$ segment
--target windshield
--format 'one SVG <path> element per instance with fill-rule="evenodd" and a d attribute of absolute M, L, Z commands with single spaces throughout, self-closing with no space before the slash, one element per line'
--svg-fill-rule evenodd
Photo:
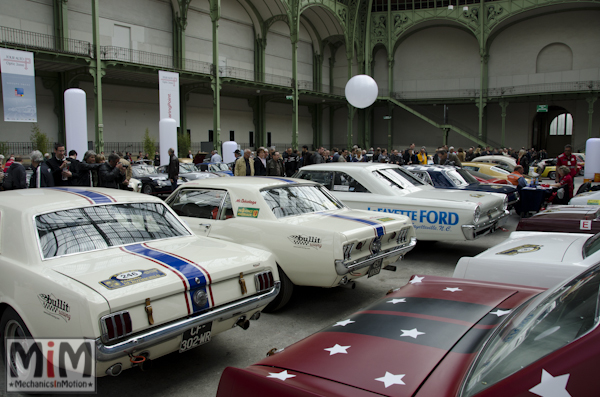
<path fill-rule="evenodd" d="M 600 248 L 600 233 L 598 233 L 587 240 L 583 248 L 583 254 L 584 258 L 588 258 L 587 257 L 592 255 L 597 252 Z"/>
<path fill-rule="evenodd" d="M 398 168 L 386 168 L 373 171 L 373 175 L 388 185 L 395 189 L 404 190 L 404 189 L 411 190 L 415 190 L 415 188 L 427 185 L 417 177 L 408 171 Z"/>
<path fill-rule="evenodd" d="M 156 168 L 157 167 L 146 165 L 142 165 L 138 166 L 132 167 L 132 172 L 134 177 L 141 177 L 157 173 Z"/>
<path fill-rule="evenodd" d="M 598 322 L 598 297 L 600 282 L 600 266 L 594 266 L 561 286 L 548 290 L 520 306 L 511 313 L 503 326 L 494 333 L 475 362 L 463 386 L 464 395 L 471 396 L 527 366 L 535 361 L 581 337 L 595 327 Z"/>
<path fill-rule="evenodd" d="M 491 167 L 490 169 L 493 171 L 504 174 L 509 174 L 513 171 L 510 171 L 508 166 L 504 166 L 501 164 L 496 164 L 496 165 Z"/>
<path fill-rule="evenodd" d="M 462 179 L 468 184 L 479 183 L 477 179 L 467 171 L 461 168 L 458 168 L 454 171 L 459 174 Z"/>
<path fill-rule="evenodd" d="M 344 208 L 343 203 L 329 195 L 321 186 L 294 186 L 261 190 L 261 194 L 277 218 L 281 218 L 294 215 Z"/>
<path fill-rule="evenodd" d="M 227 165 L 223 163 L 215 163 L 210 165 L 210 170 L 211 172 L 224 171 L 228 171 L 229 169 Z"/>
<path fill-rule="evenodd" d="M 77 208 L 38 215 L 35 219 L 42 256 L 46 259 L 69 254 L 80 253 L 133 243 L 146 242 L 159 239 L 191 235 L 176 217 L 161 203 L 129 203 Z"/>
<path fill-rule="evenodd" d="M 197 170 L 194 164 L 188 163 L 181 163 L 180 166 L 180 173 L 184 173 L 197 172 Z"/>

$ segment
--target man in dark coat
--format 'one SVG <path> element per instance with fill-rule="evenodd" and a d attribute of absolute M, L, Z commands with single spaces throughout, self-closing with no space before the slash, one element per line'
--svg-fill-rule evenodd
<path fill-rule="evenodd" d="M 51 170 L 54 181 L 54 186 L 68 186 L 72 184 L 71 182 L 72 174 L 69 169 L 70 161 L 66 157 L 66 150 L 64 144 L 60 143 L 56 143 L 54 147 L 54 156 L 47 160 L 47 164 Z"/>
<path fill-rule="evenodd" d="M 282 157 L 283 157 L 283 161 L 285 166 L 285 173 L 287 177 L 291 177 L 296 171 L 298 167 L 298 160 L 297 156 L 298 155 L 293 152 L 291 147 L 289 147 Z"/>
<path fill-rule="evenodd" d="M 46 163 L 44 162 L 44 158 L 41 152 L 36 150 L 30 154 L 31 162 L 33 173 L 30 179 L 29 188 L 54 187 L 54 180 L 52 176 L 52 172 Z"/>
<path fill-rule="evenodd" d="M 285 169 L 283 161 L 280 159 L 279 152 L 275 151 L 273 154 L 272 159 L 268 161 L 267 166 L 267 176 L 274 176 L 285 177 Z"/>
<path fill-rule="evenodd" d="M 120 156 L 112 152 L 108 157 L 108 161 L 101 164 L 98 170 L 99 178 L 99 182 L 98 186 L 103 187 L 116 189 L 120 189 L 125 179 L 125 169 L 120 162 Z"/>
<path fill-rule="evenodd" d="M 257 151 L 257 156 L 254 160 L 254 176 L 266 176 L 267 174 L 267 168 L 266 153 L 265 149 L 261 148 L 260 147 Z"/>
<path fill-rule="evenodd" d="M 8 169 L 3 182 L 3 186 L 5 190 L 21 189 L 25 189 L 27 187 L 26 182 L 26 172 L 24 167 L 22 164 L 22 156 L 15 156 L 15 159 Z"/>
<path fill-rule="evenodd" d="M 179 159 L 175 156 L 173 148 L 169 148 L 168 152 L 169 156 L 168 177 L 171 183 L 171 191 L 173 191 L 177 188 L 177 184 L 179 172 Z"/>

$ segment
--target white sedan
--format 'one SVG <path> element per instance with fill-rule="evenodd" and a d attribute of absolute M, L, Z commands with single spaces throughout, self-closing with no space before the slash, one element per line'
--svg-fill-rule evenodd
<path fill-rule="evenodd" d="M 381 269 L 394 262 L 413 248 L 416 242 L 414 229 L 406 215 L 383 214 L 349 209 L 317 183 L 295 179 L 268 177 L 235 177 L 192 181 L 180 186 L 166 201 L 188 224 L 198 234 L 268 250 L 273 253 L 280 268 L 281 292 L 266 310 L 276 310 L 284 306 L 290 298 L 294 285 L 314 286 L 328 288 L 344 285 L 354 286 L 353 280 L 365 276 L 369 277 L 377 275 Z"/>
<path fill-rule="evenodd" d="M 580 273 L 585 269 L 600 262 L 600 234 L 595 235 L 574 233 L 524 232 L 513 232 L 509 239 L 500 244 L 493 247 L 474 257 L 462 257 L 455 268 L 454 277 L 495 282 L 508 283 L 548 288 L 560 283 L 572 276 Z"/>
<path fill-rule="evenodd" d="M 120 190 L 96 188 L 57 187 L 0 192 L 0 266 L 2 273 L 0 280 L 0 328 L 3 350 L 7 338 L 26 336 L 37 338 L 88 338 L 95 341 L 96 358 L 95 374 L 116 376 L 123 370 L 176 351 L 183 352 L 209 341 L 211 337 L 236 325 L 246 329 L 250 319 L 257 319 L 262 309 L 276 297 L 280 285 L 274 257 L 266 251 L 197 236 L 158 198 Z M 23 370 L 10 349 L 10 368 L 16 373 Z"/>
<path fill-rule="evenodd" d="M 600 205 L 600 191 L 587 191 L 589 192 L 584 192 L 577 195 L 570 199 L 569 205 Z"/>
<path fill-rule="evenodd" d="M 324 185 L 339 199 L 351 208 L 371 210 L 385 214 L 400 214 L 408 216 L 414 224 L 418 240 L 448 241 L 455 240 L 472 240 L 492 232 L 505 223 L 509 213 L 507 209 L 508 201 L 505 194 L 464 191 L 449 189 L 439 190 L 423 182 L 413 174 L 396 165 L 367 163 L 326 163 L 303 167 L 296 173 L 295 177 L 318 182 Z"/>

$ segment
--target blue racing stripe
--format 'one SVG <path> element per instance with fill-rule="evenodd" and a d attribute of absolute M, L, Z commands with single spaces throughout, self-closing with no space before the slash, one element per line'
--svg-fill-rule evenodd
<path fill-rule="evenodd" d="M 289 179 L 287 179 L 279 177 L 273 177 L 269 176 L 267 177 L 263 177 L 266 178 L 273 179 L 285 182 L 291 184 L 296 184 L 297 182 L 293 180 Z"/>
<path fill-rule="evenodd" d="M 196 290 L 200 289 L 207 293 L 206 289 L 207 281 L 204 273 L 197 267 L 182 259 L 164 252 L 159 251 L 143 245 L 144 244 L 134 244 L 124 247 L 124 249 L 148 258 L 162 263 L 168 266 L 184 275 L 188 281 L 190 298 L 195 312 L 210 307 L 208 300 L 204 306 L 200 307 L 194 303 L 193 294 Z M 196 282 L 196 278 L 199 278 L 198 282 Z"/>
<path fill-rule="evenodd" d="M 96 192 L 83 189 L 74 188 L 66 187 L 51 187 L 50 189 L 60 190 L 79 195 L 83 196 L 91 200 L 96 204 L 103 204 L 115 202 L 109 196 Z"/>
<path fill-rule="evenodd" d="M 341 215 L 335 214 L 326 214 L 326 215 L 338 218 L 355 221 L 370 225 L 371 226 L 375 227 L 376 233 L 378 237 L 380 237 L 384 235 L 384 226 L 376 222 L 364 219 L 356 218 L 348 216 Z"/>

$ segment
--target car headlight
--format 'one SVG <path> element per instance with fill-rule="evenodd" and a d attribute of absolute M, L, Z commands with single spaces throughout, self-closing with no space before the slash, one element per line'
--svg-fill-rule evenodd
<path fill-rule="evenodd" d="M 354 243 L 348 243 L 343 246 L 343 259 L 346 260 L 350 260 L 351 258 L 351 253 L 354 246 Z"/>
<path fill-rule="evenodd" d="M 503 210 L 507 210 L 508 208 L 508 196 L 506 195 L 504 196 L 503 205 Z"/>
<path fill-rule="evenodd" d="M 474 212 L 474 223 L 478 222 L 481 214 L 481 211 L 480 206 L 477 206 Z"/>
<path fill-rule="evenodd" d="M 161 186 L 166 186 L 168 185 L 168 181 L 164 180 L 157 180 L 157 185 L 163 187 Z"/>

